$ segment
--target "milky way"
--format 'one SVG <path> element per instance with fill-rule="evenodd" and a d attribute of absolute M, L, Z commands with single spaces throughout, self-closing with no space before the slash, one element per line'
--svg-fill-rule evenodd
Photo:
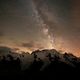
<path fill-rule="evenodd" d="M 12 48 L 16 48 L 21 51 L 28 51 L 30 52 L 37 49 L 46 49 L 46 48 L 50 49 L 55 48 L 55 49 L 64 51 L 71 52 L 76 55 L 79 56 L 80 56 L 80 52 L 79 54 L 80 48 L 80 42 L 79 44 L 80 38 L 80 1 L 78 0 L 58 0 L 0 0 L 0 46 L 7 46 Z"/>
<path fill-rule="evenodd" d="M 53 44 L 55 44 L 54 46 L 56 49 L 70 52 L 76 53 L 76 55 L 79 55 L 80 48 L 79 50 L 80 45 L 78 41 L 80 40 L 80 36 L 79 38 L 80 32 L 79 34 L 80 30 L 80 23 L 79 25 L 80 19 L 80 14 L 79 16 L 80 10 L 79 1 L 77 0 L 78 1 L 73 0 L 75 1 L 69 0 L 66 1 L 64 0 L 59 1 L 61 0 L 34 0 L 37 7 L 37 9 L 39 12 L 44 21 L 48 26 L 48 31 L 50 35 L 51 33 L 51 37 L 55 40 L 52 41 L 56 42 Z"/>
<path fill-rule="evenodd" d="M 54 45 L 53 40 L 55 39 L 52 39 L 51 35 L 49 33 L 49 28 L 48 30 L 49 27 L 42 18 L 37 9 L 37 7 L 35 3 L 33 2 L 32 1 L 34 11 L 37 18 L 38 23 L 39 23 L 42 28 L 42 31 L 45 36 L 47 36 L 47 38 L 49 42 L 46 43 L 50 43 L 48 46 L 48 48 L 54 48 L 53 43 Z"/>

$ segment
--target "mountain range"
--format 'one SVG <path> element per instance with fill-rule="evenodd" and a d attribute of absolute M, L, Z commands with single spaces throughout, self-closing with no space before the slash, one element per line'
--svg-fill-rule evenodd
<path fill-rule="evenodd" d="M 64 75 L 64 76 L 68 75 L 66 76 L 71 77 L 71 73 L 72 75 L 76 75 L 79 71 L 80 73 L 80 58 L 75 56 L 74 55 L 70 53 L 66 53 L 66 51 L 64 54 L 60 54 L 62 53 L 54 49 L 47 49 L 41 50 L 37 50 L 33 51 L 30 55 L 28 52 L 23 52 L 20 54 L 17 52 L 13 52 L 13 49 L 6 47 L 0 47 L 0 69 L 1 73 L 0 75 L 5 75 L 3 74 L 7 75 L 5 74 L 10 75 L 20 75 L 25 77 L 26 75 L 29 79 L 31 75 L 32 77 L 36 78 L 37 76 L 41 78 L 43 76 L 45 78 L 52 78 L 54 75 L 54 77 Z"/>

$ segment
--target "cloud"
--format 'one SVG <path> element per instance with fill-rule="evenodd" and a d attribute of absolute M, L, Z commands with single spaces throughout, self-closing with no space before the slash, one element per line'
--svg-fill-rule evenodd
<path fill-rule="evenodd" d="M 20 49 L 18 48 L 12 48 L 5 46 L 0 46 L 0 52 L 4 53 L 2 52 L 9 53 L 11 51 L 15 52 L 16 51 Z"/>
<path fill-rule="evenodd" d="M 5 55 L 9 54 L 10 51 L 12 51 L 12 49 L 8 47 L 4 46 L 0 46 L 0 55 Z"/>
<path fill-rule="evenodd" d="M 22 46 L 25 47 L 31 48 L 34 47 L 34 43 L 33 45 L 30 41 L 29 43 L 22 43 Z"/>
<path fill-rule="evenodd" d="M 15 52 L 21 50 L 18 48 L 13 48 L 12 50 Z"/>
<path fill-rule="evenodd" d="M 32 42 L 25 42 L 24 44 L 24 41 L 21 45 L 21 47 L 27 48 L 32 51 L 38 49 L 43 49 L 45 47 L 39 43 L 31 41 Z"/>
<path fill-rule="evenodd" d="M 5 51 L 3 50 L 10 51 L 11 49 L 11 48 L 4 46 L 0 46 L 0 50 L 2 50 Z"/>

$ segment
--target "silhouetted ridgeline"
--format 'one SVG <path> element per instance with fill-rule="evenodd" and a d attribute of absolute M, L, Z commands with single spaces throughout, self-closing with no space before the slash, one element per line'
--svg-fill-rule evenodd
<path fill-rule="evenodd" d="M 53 78 L 58 78 L 58 75 L 60 79 L 64 78 L 60 76 L 67 76 L 67 78 L 72 77 L 74 77 L 77 73 L 77 76 L 79 71 L 80 73 L 80 58 L 77 57 L 71 54 L 66 53 L 62 54 L 61 54 L 57 51 L 55 49 L 47 50 L 48 49 L 44 50 L 39 51 L 41 50 L 39 50 L 33 51 L 32 54 L 22 52 L 24 53 L 22 54 L 18 54 L 14 52 L 10 51 L 12 50 L 6 47 L 1 47 L 0 50 L 0 76 L 16 76 L 23 77 L 28 79 L 32 79 L 31 78 L 37 79 L 37 77 L 41 79 L 43 78 L 41 77 L 46 78 L 50 78 L 48 79 L 52 78 L 55 79 Z"/>

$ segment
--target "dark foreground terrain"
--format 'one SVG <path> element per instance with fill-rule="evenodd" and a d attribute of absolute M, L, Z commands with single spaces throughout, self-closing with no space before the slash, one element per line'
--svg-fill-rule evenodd
<path fill-rule="evenodd" d="M 28 79 L 30 80 L 32 79 L 37 80 L 41 79 L 39 80 L 45 79 L 54 80 L 60 78 L 58 79 L 62 79 L 66 80 L 64 79 L 76 78 L 76 80 L 79 76 L 80 72 L 80 58 L 77 57 L 71 54 L 66 54 L 68 53 L 61 54 L 57 52 L 54 55 L 54 51 L 52 52 L 48 50 L 45 50 L 41 51 L 35 51 L 31 53 L 33 54 L 29 54 L 33 57 L 33 61 L 30 63 L 29 67 L 25 68 L 27 69 L 22 69 L 21 63 L 23 62 L 21 61 L 20 57 L 24 57 L 24 56 L 22 53 L 19 58 L 19 56 L 16 57 L 16 60 L 11 54 L 7 54 L 7 56 L 1 56 L 0 59 L 0 77 L 4 78 L 7 77 L 5 78 L 10 78 L 11 76 L 11 79 L 20 78 L 28 80 Z M 44 60 L 38 57 L 39 54 L 41 54 L 39 53 L 44 54 L 45 51 L 46 55 L 45 56 L 47 60 Z"/>

